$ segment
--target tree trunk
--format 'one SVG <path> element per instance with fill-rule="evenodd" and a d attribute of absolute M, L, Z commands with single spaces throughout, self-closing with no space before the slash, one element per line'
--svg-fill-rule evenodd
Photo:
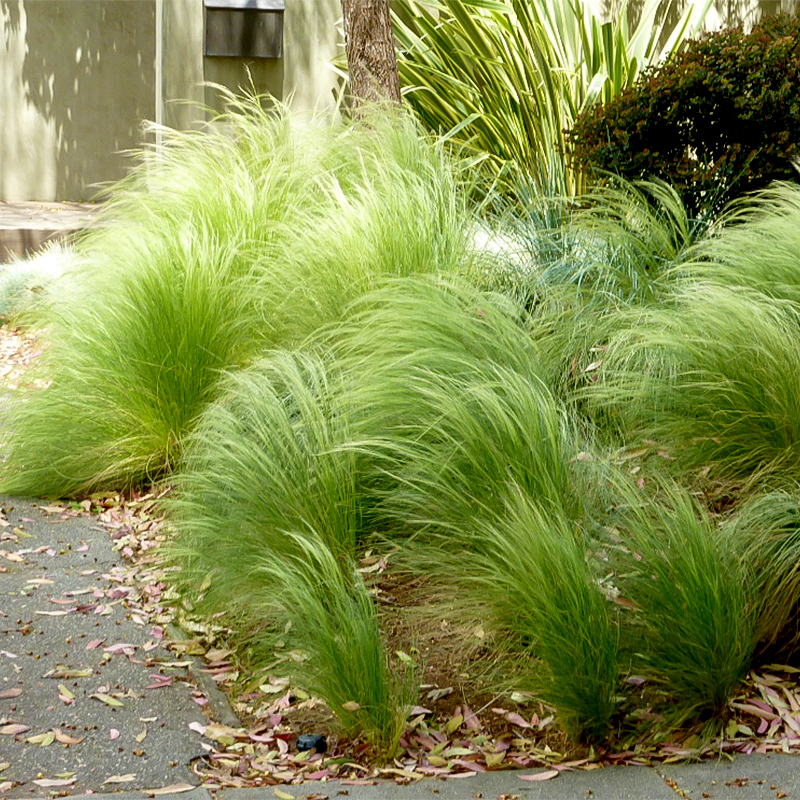
<path fill-rule="evenodd" d="M 345 37 L 345 46 L 349 71 L 351 92 L 355 109 L 364 104 L 391 101 L 400 103 L 400 88 L 389 0 L 341 0 Z"/>

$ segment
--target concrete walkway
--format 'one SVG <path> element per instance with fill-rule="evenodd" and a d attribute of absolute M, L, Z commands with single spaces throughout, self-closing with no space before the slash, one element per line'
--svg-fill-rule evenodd
<path fill-rule="evenodd" d="M 38 249 L 46 242 L 61 239 L 78 230 L 87 226 L 95 216 L 100 207 L 95 203 L 0 202 L 0 263 L 9 262 L 14 256 L 22 258 Z"/>

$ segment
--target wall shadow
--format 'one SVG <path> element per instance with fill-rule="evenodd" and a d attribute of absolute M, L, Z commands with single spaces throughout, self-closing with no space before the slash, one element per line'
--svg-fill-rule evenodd
<path fill-rule="evenodd" d="M 96 194 L 98 183 L 122 178 L 130 161 L 119 153 L 133 148 L 143 141 L 141 121 L 153 118 L 155 99 L 155 0 L 26 0 L 21 9 L 18 0 L 0 0 L 0 11 L 7 16 L 6 35 L 24 35 L 26 46 L 22 75 L 25 98 L 44 119 L 54 121 L 57 135 L 56 172 L 56 200 L 88 200 Z"/>

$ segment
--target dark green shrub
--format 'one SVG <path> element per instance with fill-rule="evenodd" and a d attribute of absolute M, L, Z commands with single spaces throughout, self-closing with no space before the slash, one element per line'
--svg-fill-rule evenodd
<path fill-rule="evenodd" d="M 760 189 L 776 179 L 793 179 L 796 173 L 791 160 L 799 154 L 800 139 L 800 16 L 781 15 L 763 20 L 747 35 L 739 27 L 715 32 L 690 42 L 683 53 L 657 68 L 646 71 L 633 86 L 604 106 L 591 107 L 579 115 L 568 136 L 573 156 L 581 165 L 633 179 L 659 177 L 675 186 L 692 215 L 714 214 L 728 200 L 750 191 Z"/>

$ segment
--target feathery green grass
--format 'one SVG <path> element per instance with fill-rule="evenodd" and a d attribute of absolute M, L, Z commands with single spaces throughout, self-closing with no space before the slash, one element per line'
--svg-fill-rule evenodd
<path fill-rule="evenodd" d="M 600 381 L 586 389 L 585 397 L 619 424 L 630 444 L 648 438 L 673 455 L 677 470 L 705 467 L 715 476 L 745 480 L 792 480 L 800 450 L 800 319 L 796 305 L 741 288 L 704 283 L 687 286 L 676 298 L 676 304 L 620 313 L 616 332 L 610 338 L 604 351 Z"/>
<path fill-rule="evenodd" d="M 628 574 L 619 579 L 621 591 L 637 606 L 632 641 L 635 663 L 672 696 L 671 714 L 677 722 L 721 716 L 750 668 L 754 647 L 755 609 L 751 577 L 730 538 L 721 533 L 687 494 L 666 484 L 656 502 L 631 487 L 622 489 L 622 496 L 629 498 L 628 517 L 620 526 L 632 556 L 627 564 Z"/>
<path fill-rule="evenodd" d="M 560 511 L 542 506 L 537 497 L 510 485 L 505 493 L 508 507 L 502 517 L 477 521 L 469 529 L 470 550 L 459 558 L 444 556 L 445 568 L 453 571 L 453 582 L 468 583 L 474 601 L 490 610 L 497 629 L 509 632 L 518 644 L 526 645 L 515 670 L 521 687 L 532 689 L 546 702 L 555 707 L 559 721 L 575 741 L 598 744 L 607 738 L 619 700 L 618 634 L 609 601 L 602 594 L 587 563 L 585 538 L 579 528 Z"/>
<path fill-rule="evenodd" d="M 48 389 L 10 395 L 2 486 L 8 492 L 55 495 L 125 487 L 158 479 L 178 461 L 183 438 L 205 406 L 215 398 L 220 372 L 245 365 L 266 346 L 285 346 L 300 341 L 387 275 L 461 270 L 469 257 L 468 218 L 452 167 L 440 148 L 425 139 L 409 116 L 397 112 L 355 125 L 298 119 L 283 108 L 263 109 L 256 98 L 229 98 L 231 111 L 206 131 L 164 133 L 165 146 L 143 155 L 143 163 L 115 189 L 98 225 L 77 245 L 81 264 L 69 280 L 83 292 L 79 302 L 61 303 L 56 295 L 32 317 L 32 324 L 45 330 L 49 347 L 36 366 L 36 376 Z"/>
<path fill-rule="evenodd" d="M 697 277 L 726 285 L 742 286 L 757 290 L 775 298 L 800 302 L 800 186 L 793 183 L 776 183 L 767 189 L 736 202 L 724 212 L 718 224 L 719 232 L 695 248 L 692 270 Z"/>
<path fill-rule="evenodd" d="M 800 600 L 800 501 L 796 490 L 775 491 L 749 498 L 738 510 L 732 521 L 723 528 L 724 533 L 740 551 L 743 560 L 753 572 L 757 602 L 757 636 L 761 647 L 784 656 L 793 654 L 800 643 L 800 629 L 797 617 Z"/>
<path fill-rule="evenodd" d="M 227 377 L 221 399 L 207 408 L 191 436 L 182 468 L 176 475 L 177 498 L 171 503 L 176 534 L 170 548 L 172 560 L 182 568 L 175 578 L 185 598 L 207 613 L 228 612 L 226 619 L 248 638 L 254 652 L 271 659 L 270 643 L 289 621 L 288 637 L 302 656 L 285 664 L 300 683 L 325 701 L 350 735 L 363 735 L 390 756 L 402 731 L 403 709 L 410 683 L 391 676 L 374 606 L 355 567 L 361 520 L 354 451 L 344 446 L 348 442 L 347 418 L 337 411 L 338 376 L 322 356 L 281 351 Z"/>

